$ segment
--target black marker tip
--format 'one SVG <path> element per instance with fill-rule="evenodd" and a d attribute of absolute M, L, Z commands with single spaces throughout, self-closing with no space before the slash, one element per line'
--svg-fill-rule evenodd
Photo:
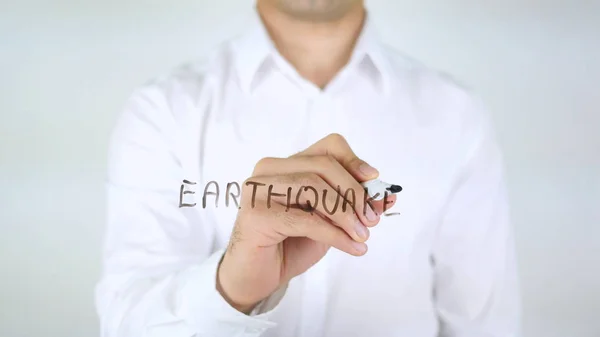
<path fill-rule="evenodd" d="M 402 187 L 399 185 L 391 185 L 391 186 L 387 188 L 387 190 L 393 193 L 398 193 L 398 192 L 402 191 Z"/>

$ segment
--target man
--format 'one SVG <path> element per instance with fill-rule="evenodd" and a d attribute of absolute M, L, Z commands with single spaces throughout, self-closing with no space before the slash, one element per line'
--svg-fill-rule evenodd
<path fill-rule="evenodd" d="M 257 0 L 256 28 L 218 49 L 208 61 L 193 63 L 138 89 L 129 100 L 112 136 L 108 189 L 108 220 L 103 277 L 97 288 L 97 305 L 103 336 L 161 336 L 168 337 L 243 336 L 315 337 L 320 336 L 502 337 L 517 336 L 519 308 L 516 267 L 500 156 L 488 115 L 478 99 L 446 77 L 388 49 L 377 40 L 362 0 Z M 402 192 L 377 201 L 363 199 L 362 182 L 377 178 L 403 186 Z M 337 211 L 331 211 L 337 196 L 343 196 Z"/>

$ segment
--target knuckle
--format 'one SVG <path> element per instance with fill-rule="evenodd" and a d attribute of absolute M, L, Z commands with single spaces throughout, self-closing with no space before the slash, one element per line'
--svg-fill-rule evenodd
<path fill-rule="evenodd" d="M 328 154 L 329 155 L 325 156 L 325 159 L 328 165 L 337 165 L 338 163 L 337 159 L 332 155 Z"/>
<path fill-rule="evenodd" d="M 337 190 L 331 191 L 325 189 L 324 188 L 323 193 L 327 193 L 326 194 L 325 200 L 329 209 L 333 209 L 335 206 L 336 210 L 337 212 L 337 208 L 341 208 L 341 207 L 343 200 L 340 195 L 340 194 L 337 193 Z"/>
<path fill-rule="evenodd" d="M 312 159 L 317 167 L 324 168 L 329 167 L 333 165 L 337 162 L 335 158 L 331 155 L 327 154 L 329 155 L 323 155 L 317 156 Z"/>
<path fill-rule="evenodd" d="M 284 192 L 286 187 L 295 182 L 298 178 L 297 179 L 298 174 L 294 173 L 289 174 L 272 176 L 272 185 L 273 185 L 275 189 L 282 189 L 279 191 Z"/>
<path fill-rule="evenodd" d="M 282 182 L 290 183 L 301 184 L 305 178 L 305 175 L 301 173 L 292 173 L 281 177 L 281 180 L 278 180 L 279 183 L 284 183 Z"/>
<path fill-rule="evenodd" d="M 269 157 L 263 157 L 265 158 L 261 158 L 256 164 L 254 170 L 256 171 L 254 172 L 259 171 L 263 168 L 268 167 L 273 164 L 276 159 L 277 158 Z"/>
<path fill-rule="evenodd" d="M 328 135 L 328 137 L 331 141 L 340 142 L 344 142 L 345 140 L 345 139 L 341 134 L 337 133 L 332 133 Z"/>
<path fill-rule="evenodd" d="M 315 179 L 312 173 L 295 173 L 297 174 L 292 174 L 290 177 L 293 182 L 298 185 L 305 186 L 311 184 L 314 180 Z"/>
<path fill-rule="evenodd" d="M 318 174 L 314 173 L 305 173 L 303 176 L 302 181 L 302 185 L 314 187 L 319 185 L 321 180 L 320 176 Z"/>
<path fill-rule="evenodd" d="M 328 136 L 328 137 L 332 144 L 339 146 L 347 146 L 347 141 L 345 138 L 345 137 L 338 133 L 333 133 Z"/>

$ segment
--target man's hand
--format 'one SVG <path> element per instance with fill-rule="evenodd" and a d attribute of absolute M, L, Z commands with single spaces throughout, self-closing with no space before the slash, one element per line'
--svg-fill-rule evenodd
<path fill-rule="evenodd" d="M 331 246 L 354 256 L 363 256 L 367 250 L 365 242 L 369 236 L 368 228 L 376 225 L 384 208 L 384 200 L 365 203 L 364 198 L 364 189 L 359 183 L 378 177 L 378 172 L 355 155 L 344 138 L 337 134 L 331 134 L 299 153 L 287 158 L 263 158 L 255 167 L 253 176 L 244 183 L 239 211 L 227 250 L 219 267 L 217 279 L 218 290 L 231 305 L 240 311 L 249 313 L 256 304 L 267 297 L 294 277 L 303 273 L 320 260 Z M 392 194 L 387 200 L 386 209 L 392 206 L 397 198 Z M 352 194 L 349 189 L 354 191 L 356 200 L 353 204 Z M 295 200 L 300 188 L 302 197 Z"/>

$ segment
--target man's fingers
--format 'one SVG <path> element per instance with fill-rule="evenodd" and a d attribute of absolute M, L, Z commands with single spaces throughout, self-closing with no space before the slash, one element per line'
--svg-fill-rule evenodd
<path fill-rule="evenodd" d="M 381 215 L 391 209 L 395 204 L 397 200 L 397 196 L 394 194 L 388 194 L 388 195 L 387 199 L 384 199 L 372 202 L 373 208 L 377 214 Z"/>
<path fill-rule="evenodd" d="M 294 155 L 291 157 L 302 156 L 329 155 L 333 157 L 357 180 L 361 182 L 377 178 L 379 174 L 377 170 L 361 159 L 355 154 L 344 137 L 337 133 L 333 133 L 323 138 L 306 149 L 305 150 Z"/>
<path fill-rule="evenodd" d="M 302 211 L 310 216 L 328 218 L 332 224 L 341 228 L 356 241 L 363 242 L 369 238 L 369 231 L 360 217 L 364 217 L 363 210 L 362 196 L 359 191 L 348 193 L 334 188 L 325 182 L 319 175 L 312 173 L 294 173 L 277 176 L 265 176 L 253 177 L 246 182 L 242 192 L 253 199 L 244 198 L 248 204 L 241 207 L 256 207 L 252 204 L 264 201 L 265 207 L 270 208 L 276 203 L 287 207 L 297 205 L 304 209 Z M 254 187 L 258 185 L 260 189 Z"/>
<path fill-rule="evenodd" d="M 357 256 L 365 255 L 368 246 L 363 242 L 358 242 L 349 237 L 347 233 L 324 218 L 317 215 L 311 215 L 302 210 L 293 208 L 286 211 L 286 207 L 280 204 L 272 206 L 269 217 L 275 219 L 275 229 L 278 233 L 287 237 L 306 237 L 333 247 L 352 255 Z"/>
<path fill-rule="evenodd" d="M 313 173 L 318 175 L 328 184 L 333 188 L 338 189 L 344 198 L 352 196 L 360 202 L 354 203 L 353 207 L 359 218 L 365 226 L 373 226 L 377 224 L 379 220 L 376 211 L 372 209 L 379 206 L 379 211 L 383 208 L 381 203 L 373 204 L 373 208 L 363 200 L 367 194 L 364 189 L 348 171 L 332 156 L 324 155 L 312 156 L 301 156 L 286 158 L 263 158 L 255 170 L 255 174 L 262 175 L 282 175 L 295 174 L 299 172 L 306 173 Z"/>

